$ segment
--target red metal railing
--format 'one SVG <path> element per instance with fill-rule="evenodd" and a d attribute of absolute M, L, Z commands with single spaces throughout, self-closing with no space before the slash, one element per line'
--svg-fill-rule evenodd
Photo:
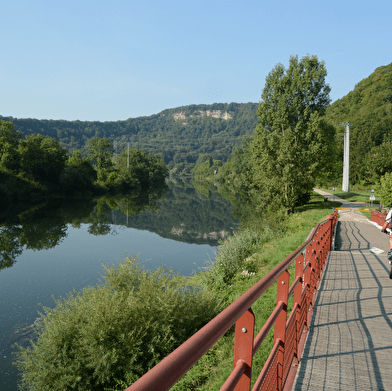
<path fill-rule="evenodd" d="M 371 221 L 376 222 L 378 225 L 383 226 L 384 222 L 387 215 L 387 213 L 385 213 L 378 211 L 371 211 Z"/>
<path fill-rule="evenodd" d="M 257 283 L 190 338 L 125 391 L 157 391 L 170 389 L 235 323 L 233 371 L 220 390 L 250 390 L 252 365 L 252 359 L 270 330 L 274 326 L 274 342 L 272 350 L 252 390 L 290 390 L 293 383 L 297 367 L 296 363 L 300 360 L 312 314 L 316 294 L 332 243 L 337 220 L 336 210 L 326 221 L 316 226 L 307 240 L 296 250 Z M 258 334 L 254 337 L 255 318 L 251 306 L 277 280 L 277 294 L 276 307 Z M 289 266 L 296 261 L 294 282 L 289 287 Z M 292 310 L 288 318 L 288 300 L 293 295 Z"/>

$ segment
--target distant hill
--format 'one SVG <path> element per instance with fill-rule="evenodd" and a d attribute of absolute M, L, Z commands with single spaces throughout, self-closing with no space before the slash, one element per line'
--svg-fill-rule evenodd
<path fill-rule="evenodd" d="M 144 149 L 148 152 L 160 153 L 171 168 L 174 164 L 182 166 L 193 165 L 201 154 L 209 154 L 215 159 L 226 161 L 235 147 L 240 146 L 244 134 L 254 134 L 254 130 L 257 124 L 257 112 L 258 103 L 250 103 L 242 104 L 232 103 L 228 104 L 218 103 L 210 105 L 191 105 L 165 110 L 155 115 L 128 119 L 124 121 L 109 122 L 21 119 L 10 117 L 0 117 L 1 119 L 13 122 L 23 136 L 35 133 L 40 133 L 54 138 L 61 142 L 70 152 L 76 149 L 83 149 L 89 139 L 96 136 L 109 138 L 113 143 L 116 151 L 121 152 L 129 142 L 131 148 Z"/>
<path fill-rule="evenodd" d="M 359 178 L 360 169 L 366 155 L 373 146 L 377 146 L 392 139 L 392 63 L 388 65 L 379 67 L 368 77 L 360 81 L 353 90 L 341 99 L 333 103 L 327 110 L 327 117 L 337 126 L 343 122 L 347 122 L 351 124 L 350 131 L 350 176 L 354 181 Z"/>

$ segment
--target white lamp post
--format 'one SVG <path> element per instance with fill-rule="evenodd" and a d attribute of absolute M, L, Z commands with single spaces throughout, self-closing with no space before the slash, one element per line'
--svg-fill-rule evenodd
<path fill-rule="evenodd" d="M 349 127 L 352 125 L 348 123 L 344 123 L 346 130 L 346 132 L 344 136 L 344 147 L 343 168 L 343 179 L 342 190 L 346 192 L 349 192 L 349 152 L 350 147 L 349 142 Z"/>

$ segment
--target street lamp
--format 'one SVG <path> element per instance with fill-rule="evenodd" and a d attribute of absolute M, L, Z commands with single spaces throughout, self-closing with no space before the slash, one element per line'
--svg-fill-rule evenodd
<path fill-rule="evenodd" d="M 350 150 L 349 141 L 349 127 L 352 125 L 350 124 L 346 122 L 347 123 L 344 123 L 346 130 L 346 132 L 344 136 L 344 147 L 343 168 L 343 179 L 342 190 L 346 192 L 349 192 L 349 148 Z"/>

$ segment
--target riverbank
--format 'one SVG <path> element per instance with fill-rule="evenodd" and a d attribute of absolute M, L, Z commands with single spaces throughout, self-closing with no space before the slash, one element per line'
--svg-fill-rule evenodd
<path fill-rule="evenodd" d="M 333 202 L 325 200 L 320 194 L 313 193 L 309 203 L 298 208 L 296 212 L 286 217 L 282 215 L 277 215 L 274 220 L 270 220 L 268 224 L 264 221 L 253 221 L 251 228 L 257 231 L 261 235 L 266 237 L 265 230 L 270 230 L 268 239 L 252 246 L 248 250 L 249 255 L 239 262 L 236 274 L 225 286 L 208 286 L 207 289 L 226 307 L 240 296 L 302 244 L 316 224 L 326 218 L 336 208 L 340 206 L 341 202 Z M 234 337 L 233 332 L 229 332 L 174 386 L 173 390 L 218 390 L 227 378 L 232 366 L 232 360 Z M 263 297 L 263 303 L 256 303 L 252 308 L 255 314 L 256 322 L 255 329 L 261 329 L 275 305 L 276 295 L 276 287 L 271 287 Z M 254 368 L 261 369 L 267 358 L 273 343 L 273 332 L 272 330 L 254 358 Z M 204 275 L 200 274 L 192 278 L 204 283 L 209 271 Z M 290 270 L 290 284 L 293 278 L 294 270 Z M 259 373 L 256 369 L 253 373 Z M 212 264 L 210 273 L 213 269 Z"/>

